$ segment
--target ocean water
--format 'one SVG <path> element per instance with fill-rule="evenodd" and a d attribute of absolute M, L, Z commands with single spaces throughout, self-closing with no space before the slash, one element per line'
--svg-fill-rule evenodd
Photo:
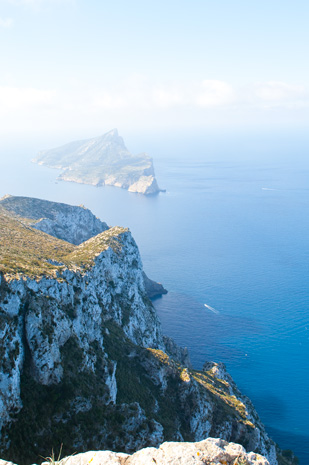
<path fill-rule="evenodd" d="M 77 205 L 83 203 L 108 224 L 129 226 L 140 249 L 145 270 L 152 279 L 162 282 L 169 291 L 167 295 L 154 301 L 165 333 L 171 336 L 180 344 L 188 347 L 194 366 L 201 369 L 205 360 L 223 361 L 244 394 L 250 397 L 270 434 L 283 449 L 293 449 L 300 459 L 300 465 L 309 465 L 309 433 L 308 429 L 309 407 L 309 238 L 309 141 L 306 136 L 261 134 L 247 136 L 209 137 L 191 138 L 188 134 L 180 140 L 168 135 L 143 140 L 143 147 L 139 146 L 138 137 L 127 143 L 132 152 L 146 150 L 155 158 L 155 169 L 160 186 L 166 188 L 167 192 L 149 198 L 111 187 L 99 188 L 55 181 L 57 171 L 31 164 L 29 160 L 34 154 L 35 144 L 24 151 L 0 148 L 1 158 L 9 154 L 1 163 L 0 182 L 0 194 L 28 195 Z"/>

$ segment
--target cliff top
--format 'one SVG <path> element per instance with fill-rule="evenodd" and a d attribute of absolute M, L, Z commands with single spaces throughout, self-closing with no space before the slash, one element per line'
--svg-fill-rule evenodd
<path fill-rule="evenodd" d="M 108 229 L 78 245 L 62 240 L 35 228 L 39 224 L 39 199 L 6 197 L 0 201 L 0 271 L 14 278 L 24 276 L 33 277 L 50 276 L 57 277 L 65 268 L 84 269 L 92 265 L 96 256 L 109 247 L 118 250 L 122 247 L 119 236 L 128 229 L 117 227 Z M 45 211 L 50 220 L 58 212 L 67 213 L 70 208 L 83 208 L 81 207 L 72 207 L 61 203 L 42 201 L 45 206 L 44 202 L 49 203 L 52 209 Z M 34 218 L 38 223 L 32 224 Z M 33 210 L 29 207 L 33 205 Z"/>
<path fill-rule="evenodd" d="M 65 215 L 73 211 L 77 212 L 79 210 L 86 210 L 90 213 L 90 210 L 81 205 L 79 206 L 73 206 L 63 203 L 56 202 L 29 197 L 6 195 L 0 199 L 0 205 L 8 212 L 20 217 L 36 220 L 43 218 L 55 219 L 55 217 L 61 213 Z"/>
<path fill-rule="evenodd" d="M 56 167 L 61 166 L 61 168 L 81 168 L 90 172 L 94 167 L 103 167 L 104 165 L 110 169 L 114 167 L 117 171 L 122 167 L 133 170 L 135 165 L 150 167 L 152 162 L 151 158 L 145 153 L 134 155 L 129 152 L 124 143 L 123 138 L 119 136 L 117 129 L 114 129 L 100 136 L 89 139 L 70 142 L 62 146 L 52 149 L 39 152 L 38 156 L 33 159 L 34 162 Z"/>
<path fill-rule="evenodd" d="M 27 197 L 6 195 L 0 200 L 0 204 L 6 212 L 13 216 L 23 220 L 23 222 L 35 228 L 55 237 L 77 245 L 102 232 L 108 229 L 107 224 L 98 219 L 91 211 L 83 206 L 74 206 L 56 202 Z"/>

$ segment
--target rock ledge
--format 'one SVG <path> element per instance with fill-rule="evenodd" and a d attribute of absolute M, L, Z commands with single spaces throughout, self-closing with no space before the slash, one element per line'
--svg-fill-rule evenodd
<path fill-rule="evenodd" d="M 221 439 L 215 438 L 209 438 L 200 442 L 193 443 L 185 442 L 165 442 L 158 448 L 150 447 L 142 449 L 131 455 L 123 453 L 117 453 L 109 451 L 91 451 L 64 458 L 57 464 L 61 465 L 155 465 L 153 464 L 162 465 L 270 465 L 266 458 L 253 452 L 247 453 L 245 449 L 240 445 L 235 443 L 230 443 Z M 0 465 L 15 465 L 10 462 L 0 460 Z M 43 462 L 43 465 L 50 465 L 50 462 Z"/>

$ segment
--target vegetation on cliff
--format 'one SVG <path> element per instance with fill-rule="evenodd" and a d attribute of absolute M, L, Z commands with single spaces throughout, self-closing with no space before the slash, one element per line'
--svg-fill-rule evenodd
<path fill-rule="evenodd" d="M 61 273 L 65 268 L 74 269 L 78 268 L 81 270 L 93 265 L 95 257 L 110 246 L 115 250 L 121 248 L 121 240 L 119 236 L 128 229 L 116 227 L 107 230 L 95 237 L 77 246 L 65 241 L 56 238 L 29 226 L 30 218 L 22 218 L 15 216 L 0 206 L 0 272 L 4 273 L 12 278 L 28 277 L 33 278 L 45 276 L 50 276 L 59 279 L 61 278 Z"/>

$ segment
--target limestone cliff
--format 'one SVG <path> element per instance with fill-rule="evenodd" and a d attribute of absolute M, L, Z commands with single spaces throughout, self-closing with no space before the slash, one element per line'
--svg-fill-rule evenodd
<path fill-rule="evenodd" d="M 37 157 L 33 159 L 34 162 L 63 170 L 59 177 L 59 180 L 70 181 L 98 186 L 106 185 L 110 185 L 126 189 L 131 192 L 135 192 L 147 195 L 155 194 L 160 191 L 155 176 L 152 159 L 146 154 L 132 155 L 125 146 L 123 140 L 118 134 L 117 128 L 101 136 L 91 139 L 79 141 L 75 141 L 57 148 L 40 152 Z"/>
<path fill-rule="evenodd" d="M 7 195 L 0 200 L 0 208 L 6 213 L 16 217 L 24 223 L 57 238 L 68 242 L 72 244 L 78 245 L 96 235 L 108 229 L 107 224 L 98 219 L 91 211 L 83 206 L 74 206 L 35 198 Z M 167 293 L 167 290 L 160 284 L 152 280 L 143 272 L 143 277 L 146 291 L 149 298 L 156 297 Z"/>
<path fill-rule="evenodd" d="M 107 224 L 101 221 L 88 209 L 83 206 L 73 206 L 61 203 L 33 198 L 7 195 L 0 199 L 0 206 L 8 212 L 26 220 L 29 225 L 50 235 L 77 245 L 102 232 L 108 229 Z"/>
<path fill-rule="evenodd" d="M 136 243 L 127 229 L 118 227 L 109 228 L 79 245 L 70 244 L 36 229 L 0 205 L 0 415 L 1 422 L 0 457 L 23 465 L 38 461 L 40 456 L 48 456 L 52 447 L 57 450 L 63 442 L 63 453 L 68 454 L 95 449 L 110 449 L 130 453 L 147 446 L 158 446 L 164 441 L 200 441 L 210 436 L 238 442 L 250 450 L 266 456 L 271 465 L 277 465 L 278 450 L 267 435 L 250 401 L 241 394 L 223 366 L 209 363 L 202 372 L 190 367 L 186 351 L 178 347 L 170 339 L 163 337 L 157 315 L 146 293 L 141 260 Z"/>
<path fill-rule="evenodd" d="M 148 278 L 146 274 L 144 273 L 143 273 L 145 289 L 149 298 L 154 298 L 162 295 L 167 294 L 167 290 L 165 289 L 161 283 L 158 283 Z"/>

